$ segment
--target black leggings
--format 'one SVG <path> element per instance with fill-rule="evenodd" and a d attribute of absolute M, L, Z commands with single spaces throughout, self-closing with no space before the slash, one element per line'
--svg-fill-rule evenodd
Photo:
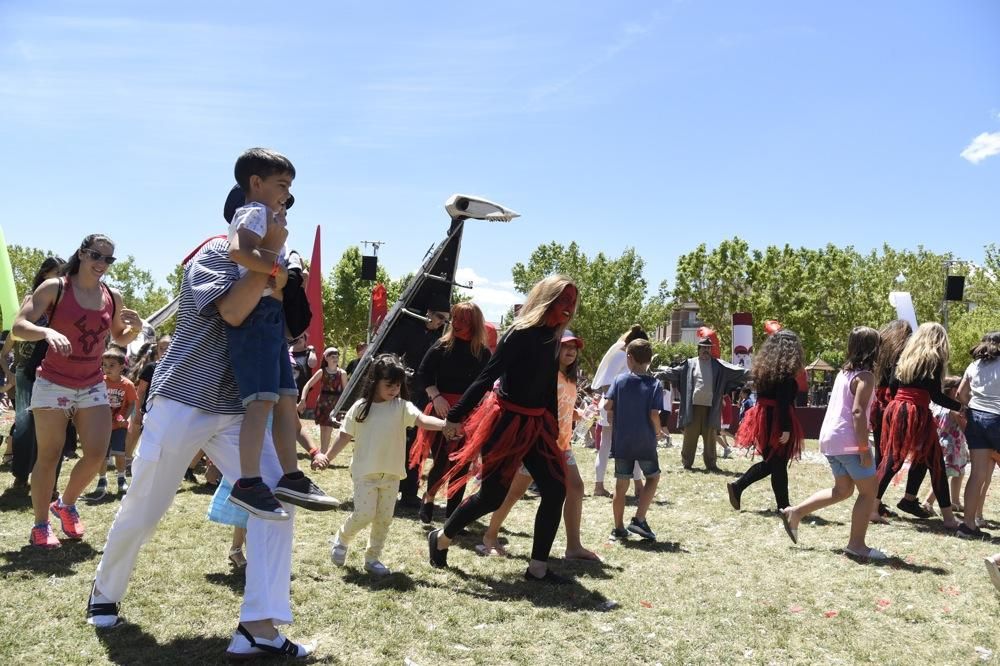
<path fill-rule="evenodd" d="M 937 473 L 923 464 L 917 463 L 911 464 L 907 478 L 906 493 L 916 496 L 919 491 L 920 486 L 928 472 L 930 470 L 932 487 L 940 507 L 948 509 L 951 505 L 950 488 L 943 461 Z M 898 469 L 893 459 L 889 457 L 879 479 L 878 488 L 878 497 L 881 498 Z"/>
<path fill-rule="evenodd" d="M 566 493 L 565 482 L 554 477 L 540 449 L 544 445 L 540 440 L 522 461 L 536 483 L 541 495 L 535 518 L 533 543 L 531 560 L 547 562 L 560 522 Z M 498 509 L 506 498 L 510 485 L 502 480 L 500 470 L 495 470 L 483 479 L 479 491 L 465 500 L 445 523 L 443 533 L 452 540 L 462 529 L 475 520 Z M 503 430 L 505 420 L 502 416 L 491 438 Z M 483 454 L 484 458 L 491 447 L 492 440 L 484 446 Z"/>
<path fill-rule="evenodd" d="M 432 466 L 427 478 L 427 490 L 434 488 L 454 464 L 450 461 L 448 457 L 451 450 L 446 441 L 441 436 L 437 436 L 432 447 Z M 451 517 L 464 498 L 465 487 L 463 486 L 452 496 L 447 498 L 446 513 L 446 519 Z M 459 478 L 465 475 L 468 469 L 467 465 L 465 469 L 456 469 L 450 478 Z"/>
<path fill-rule="evenodd" d="M 749 468 L 735 483 L 740 494 L 753 483 L 770 476 L 773 493 L 779 509 L 790 507 L 788 487 L 788 458 L 775 454 L 769 459 L 760 461 Z"/>

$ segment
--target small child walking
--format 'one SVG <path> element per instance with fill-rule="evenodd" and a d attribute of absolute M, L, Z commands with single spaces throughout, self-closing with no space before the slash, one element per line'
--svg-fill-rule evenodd
<path fill-rule="evenodd" d="M 122 375 L 125 365 L 125 354 L 116 349 L 110 349 L 102 355 L 102 364 L 109 403 L 112 410 L 112 429 L 109 444 L 108 455 L 113 457 L 117 476 L 118 496 L 122 496 L 127 492 L 128 486 L 126 475 L 126 442 L 129 425 L 129 416 L 137 404 L 138 400 L 136 388 L 132 381 Z M 107 496 L 107 464 L 102 464 L 95 491 L 85 499 L 89 501 L 97 501 Z"/>
<path fill-rule="evenodd" d="M 632 532 L 645 539 L 654 540 L 656 536 L 645 518 L 656 491 L 660 473 L 657 450 L 657 438 L 660 431 L 660 413 L 663 403 L 663 389 L 659 380 L 647 373 L 652 357 L 652 349 L 648 340 L 638 339 L 630 342 L 626 348 L 626 359 L 629 372 L 616 377 L 606 395 L 605 409 L 612 424 L 612 439 L 610 455 L 615 461 L 616 488 L 613 499 L 614 528 L 610 537 L 615 540 L 628 538 Z M 624 522 L 625 496 L 637 465 L 646 479 L 639 495 L 636 513 L 626 529 Z"/>
<path fill-rule="evenodd" d="M 371 525 L 364 565 L 365 570 L 377 576 L 387 576 L 392 572 L 380 560 L 393 516 L 400 479 L 405 478 L 406 429 L 414 426 L 438 432 L 445 427 L 445 420 L 424 414 L 408 400 L 405 385 L 406 369 L 398 357 L 392 354 L 382 354 L 375 359 L 366 379 L 364 397 L 353 404 L 347 412 L 339 436 L 329 451 L 323 450 L 318 467 L 324 466 L 341 452 L 352 439 L 355 443 L 351 471 L 354 488 L 354 511 L 334 537 L 331 553 L 332 561 L 339 566 L 345 565 L 349 544 L 361 530 Z"/>
<path fill-rule="evenodd" d="M 870 518 L 876 507 L 876 468 L 868 438 L 869 415 L 877 381 L 874 374 L 880 339 L 879 332 L 872 328 L 862 326 L 853 329 L 848 340 L 847 359 L 834 383 L 820 433 L 820 450 L 828 459 L 834 478 L 833 488 L 816 492 L 802 503 L 780 510 L 787 534 L 795 544 L 798 540 L 798 528 L 802 518 L 820 509 L 849 499 L 857 488 L 858 496 L 853 509 L 849 541 L 845 550 L 847 554 L 867 560 L 884 560 L 888 557 L 878 549 L 867 547 L 865 540 Z"/>
<path fill-rule="evenodd" d="M 961 513 L 964 509 L 959 502 L 965 470 L 971 460 L 965 434 L 966 418 L 933 402 L 930 407 L 937 426 L 939 440 L 944 453 L 945 473 L 949 480 L 952 499 L 952 511 Z M 950 398 L 958 400 L 958 390 L 961 378 L 957 376 L 949 376 L 944 379 L 943 386 L 944 394 Z M 933 506 L 936 500 L 933 489 L 926 498 L 923 507 L 930 515 L 935 513 Z"/>

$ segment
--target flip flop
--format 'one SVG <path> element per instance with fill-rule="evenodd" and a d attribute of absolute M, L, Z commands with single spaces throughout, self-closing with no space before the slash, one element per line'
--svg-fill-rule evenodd
<path fill-rule="evenodd" d="M 483 544 L 478 544 L 475 548 L 477 554 L 483 557 L 495 557 L 506 558 L 509 554 L 502 546 L 490 547 Z"/>
<path fill-rule="evenodd" d="M 784 510 L 780 510 L 779 513 L 785 530 L 791 540 L 792 540 L 793 544 L 797 544 L 797 528 L 792 528 L 787 514 Z"/>
<path fill-rule="evenodd" d="M 880 515 L 876 518 L 870 518 L 869 521 L 871 524 L 888 525 L 892 523 L 884 517 Z"/>
<path fill-rule="evenodd" d="M 611 493 L 605 489 L 601 491 L 595 491 L 592 496 L 597 497 L 609 497 L 607 498 L 613 497 L 612 493 Z"/>

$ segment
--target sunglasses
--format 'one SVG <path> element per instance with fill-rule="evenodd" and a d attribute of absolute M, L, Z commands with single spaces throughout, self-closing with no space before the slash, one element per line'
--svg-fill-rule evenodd
<path fill-rule="evenodd" d="M 104 255 L 97 251 L 90 249 L 82 249 L 82 252 L 92 260 L 95 261 L 103 261 L 107 265 L 112 265 L 116 261 L 116 257 L 112 255 Z"/>

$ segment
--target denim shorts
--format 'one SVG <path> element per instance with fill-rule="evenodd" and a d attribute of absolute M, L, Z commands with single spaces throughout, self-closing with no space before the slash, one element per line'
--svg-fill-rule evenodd
<path fill-rule="evenodd" d="M 118 428 L 112 430 L 110 438 L 109 449 L 109 455 L 124 455 L 126 451 L 126 437 L 128 430 L 127 428 Z"/>
<path fill-rule="evenodd" d="M 226 326 L 226 333 L 230 359 L 237 386 L 244 406 L 256 400 L 277 402 L 280 396 L 298 396 L 298 391 L 294 379 L 285 332 L 285 321 L 281 302 L 269 297 L 263 297 L 239 327 Z"/>
<path fill-rule="evenodd" d="M 106 385 L 103 379 L 92 386 L 79 389 L 61 386 L 41 377 L 37 377 L 32 390 L 29 409 L 62 409 L 71 417 L 77 410 L 100 406 L 110 406 L 107 393 Z"/>
<path fill-rule="evenodd" d="M 845 454 L 841 455 L 826 455 L 834 477 L 839 477 L 848 476 L 853 480 L 862 480 L 876 476 L 876 467 L 873 455 L 871 465 L 867 467 L 863 466 L 861 462 L 861 456 L 858 454 Z"/>
<path fill-rule="evenodd" d="M 1000 415 L 993 413 L 969 408 L 967 412 L 967 423 L 965 431 L 968 449 L 972 450 L 985 449 L 1000 451 Z"/>
<path fill-rule="evenodd" d="M 638 465 L 643 475 L 648 478 L 660 474 L 660 469 L 657 458 L 646 460 L 641 460 L 621 458 L 615 458 L 615 479 L 632 480 L 635 466 Z"/>

